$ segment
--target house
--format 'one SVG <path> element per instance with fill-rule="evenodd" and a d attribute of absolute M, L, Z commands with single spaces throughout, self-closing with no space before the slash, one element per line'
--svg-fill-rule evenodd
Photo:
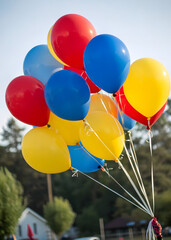
<path fill-rule="evenodd" d="M 56 236 L 51 230 L 47 224 L 47 221 L 42 217 L 38 214 L 29 208 L 26 208 L 23 212 L 19 220 L 16 231 L 16 236 L 17 240 L 28 240 L 28 225 L 30 226 L 34 235 L 33 238 L 37 240 L 57 240 L 57 238 Z"/>
<path fill-rule="evenodd" d="M 130 239 L 133 239 L 133 236 L 138 235 L 142 235 L 142 238 L 145 239 L 145 229 L 147 228 L 147 224 L 148 224 L 146 220 L 139 221 L 135 221 L 127 217 L 121 217 L 113 220 L 105 225 L 105 231 L 108 236 L 118 237 L 120 238 L 129 236 Z"/>

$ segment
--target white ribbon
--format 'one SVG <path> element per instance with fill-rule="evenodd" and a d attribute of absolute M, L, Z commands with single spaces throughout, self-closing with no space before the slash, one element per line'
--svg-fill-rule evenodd
<path fill-rule="evenodd" d="M 155 236 L 154 231 L 152 224 L 153 219 L 149 222 L 146 232 L 146 240 L 151 240 L 151 239 L 155 240 Z"/>

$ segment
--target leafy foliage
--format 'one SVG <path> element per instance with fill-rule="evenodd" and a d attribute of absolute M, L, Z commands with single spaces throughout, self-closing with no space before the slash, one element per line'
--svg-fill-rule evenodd
<path fill-rule="evenodd" d="M 5 167 L 12 173 L 16 175 L 17 180 L 20 181 L 23 187 L 25 200 L 27 201 L 28 206 L 41 214 L 43 213 L 43 206 L 47 201 L 48 197 L 47 195 L 47 191 L 46 174 L 39 173 L 32 169 L 25 161 L 22 156 L 21 151 L 21 143 L 24 129 L 19 127 L 14 119 L 8 119 L 7 126 L 3 128 L 2 134 L 3 146 L 0 147 L 0 166 Z"/>
<path fill-rule="evenodd" d="M 44 207 L 44 214 L 46 221 L 47 219 L 48 224 L 54 232 L 55 233 L 59 236 L 71 227 L 73 223 L 75 217 L 75 213 L 74 213 L 68 200 L 64 200 L 62 197 L 56 198 L 58 197 L 55 197 L 53 202 L 51 202 L 47 203 Z"/>
<path fill-rule="evenodd" d="M 0 239 L 3 239 L 16 231 L 15 230 L 18 220 L 23 210 L 23 206 L 22 204 L 23 200 L 22 193 L 22 187 L 20 183 L 14 178 L 10 172 L 6 169 L 1 168 L 0 171 Z"/>

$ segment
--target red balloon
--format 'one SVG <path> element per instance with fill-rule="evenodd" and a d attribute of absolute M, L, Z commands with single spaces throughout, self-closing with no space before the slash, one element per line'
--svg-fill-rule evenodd
<path fill-rule="evenodd" d="M 74 68 L 66 66 L 64 66 L 64 70 L 69 70 L 73 71 L 77 73 L 84 78 L 88 85 L 90 89 L 91 94 L 92 93 L 96 93 L 100 91 L 101 89 L 94 84 L 90 79 L 84 70 Z"/>
<path fill-rule="evenodd" d="M 12 114 L 15 117 L 19 120 L 27 124 L 29 124 L 35 126 L 44 126 L 48 123 L 50 112 L 45 101 L 44 94 L 44 85 L 37 79 L 33 77 L 24 75 L 26 76 L 20 76 L 12 80 L 8 86 L 6 92 L 6 103 L 9 110 Z"/>
<path fill-rule="evenodd" d="M 84 51 L 86 47 L 90 40 L 96 36 L 96 32 L 92 24 L 85 18 L 79 15 L 75 14 L 67 14 L 62 17 L 56 21 L 56 22 L 53 26 L 51 34 L 51 41 L 52 47 L 57 56 L 65 63 L 70 66 L 75 68 L 84 69 L 83 62 L 83 57 Z"/>
<path fill-rule="evenodd" d="M 151 129 L 150 128 L 159 118 L 162 114 L 166 106 L 167 102 L 166 102 L 160 110 L 154 115 L 149 119 L 149 124 L 148 122 L 148 118 L 144 116 L 132 107 L 126 98 L 124 92 L 123 87 L 121 87 L 119 91 L 116 94 L 115 98 L 117 102 L 118 103 L 121 110 L 127 115 L 131 118 L 144 125 L 147 126 L 147 129 Z"/>

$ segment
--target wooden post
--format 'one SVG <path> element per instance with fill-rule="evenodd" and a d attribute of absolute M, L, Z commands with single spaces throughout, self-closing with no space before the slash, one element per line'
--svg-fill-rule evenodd
<path fill-rule="evenodd" d="M 104 227 L 104 223 L 103 218 L 100 218 L 99 221 L 100 226 L 100 230 L 101 240 L 105 240 L 105 236 Z"/>
<path fill-rule="evenodd" d="M 145 240 L 146 238 L 145 229 L 143 227 L 141 230 L 142 236 L 142 240 Z"/>
<path fill-rule="evenodd" d="M 129 228 L 129 236 L 130 240 L 133 240 L 134 239 L 133 235 L 133 231 L 132 228 Z"/>
<path fill-rule="evenodd" d="M 51 175 L 49 174 L 47 174 L 47 180 L 48 192 L 49 202 L 52 202 L 53 200 L 52 187 L 51 179 Z"/>

